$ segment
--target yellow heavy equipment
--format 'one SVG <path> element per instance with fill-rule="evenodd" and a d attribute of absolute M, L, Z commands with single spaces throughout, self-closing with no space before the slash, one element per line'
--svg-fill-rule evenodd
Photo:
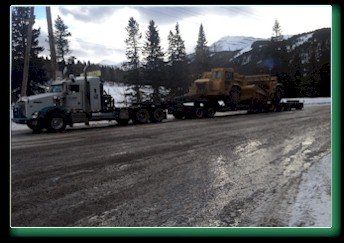
<path fill-rule="evenodd" d="M 292 108 L 301 109 L 304 103 L 290 101 L 285 103 L 280 102 L 283 96 L 283 85 L 279 83 L 277 77 L 269 74 L 243 75 L 235 72 L 233 68 L 228 68 L 221 67 L 214 68 L 209 72 L 205 72 L 197 79 L 192 82 L 188 93 L 180 97 L 175 98 L 169 108 L 169 113 L 174 115 L 176 118 L 191 117 L 201 118 L 202 117 L 213 117 L 217 111 L 221 112 L 235 110 L 247 110 L 251 113 L 271 111 L 288 110 Z"/>

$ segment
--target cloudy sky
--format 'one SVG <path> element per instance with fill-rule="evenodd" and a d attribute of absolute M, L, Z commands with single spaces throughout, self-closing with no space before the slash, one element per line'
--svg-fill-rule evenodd
<path fill-rule="evenodd" d="M 259 5 L 255 6 L 247 5 L 198 5 L 187 6 L 183 5 L 160 6 L 150 5 L 107 5 L 103 6 L 91 5 L 87 6 L 53 5 L 51 9 L 53 24 L 59 14 L 73 36 L 69 37 L 71 54 L 81 61 L 90 61 L 97 64 L 103 60 L 108 60 L 114 63 L 119 63 L 125 61 L 125 40 L 127 36 L 126 27 L 131 16 L 139 23 L 139 28 L 143 35 L 142 42 L 144 42 L 149 21 L 153 19 L 158 28 L 163 50 L 167 51 L 168 43 L 167 38 L 169 31 L 174 29 L 178 21 L 181 35 L 185 43 L 187 53 L 193 52 L 197 41 L 200 24 L 203 24 L 208 46 L 225 36 L 247 36 L 261 38 L 270 38 L 272 34 L 272 29 L 275 19 L 279 21 L 284 35 L 294 35 L 326 27 L 331 27 L 332 17 L 332 9 L 330 5 L 319 5 L 315 6 L 307 5 L 284 5 Z M 44 54 L 49 56 L 49 49 L 48 44 L 45 40 L 47 36 L 46 6 L 35 6 L 35 13 L 36 19 L 34 28 L 41 27 L 40 45 L 44 46 L 46 50 Z"/>

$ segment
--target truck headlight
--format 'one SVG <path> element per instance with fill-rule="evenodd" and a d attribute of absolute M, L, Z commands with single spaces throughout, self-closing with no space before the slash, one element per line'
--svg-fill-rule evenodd
<path fill-rule="evenodd" d="M 39 112 L 37 111 L 32 114 L 32 118 L 34 119 L 38 118 L 39 114 Z"/>

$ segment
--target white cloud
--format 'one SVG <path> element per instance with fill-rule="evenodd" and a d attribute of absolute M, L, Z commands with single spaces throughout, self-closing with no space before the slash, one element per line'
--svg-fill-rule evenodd
<path fill-rule="evenodd" d="M 53 23 L 59 14 L 72 34 L 70 48 L 79 61 L 90 61 L 96 63 L 104 59 L 120 62 L 125 61 L 125 39 L 127 35 L 126 28 L 129 18 L 133 17 L 138 22 L 143 35 L 142 42 L 144 42 L 149 20 L 153 19 L 158 28 L 163 50 L 167 52 L 168 44 L 167 37 L 170 30 L 174 31 L 175 23 L 179 22 L 180 32 L 188 53 L 193 52 L 197 41 L 199 28 L 202 22 L 209 46 L 224 36 L 249 36 L 261 38 L 269 38 L 272 34 L 272 27 L 276 18 L 282 27 L 282 34 L 291 35 L 298 34 L 326 27 L 331 27 L 332 15 L 331 5 L 325 6 L 293 6 L 289 5 L 285 6 L 277 5 L 273 6 L 232 6 L 228 5 L 208 7 L 192 6 L 162 6 L 158 8 L 153 6 L 87 6 L 67 6 L 51 6 Z M 47 25 L 45 19 L 36 19 L 35 28 L 40 26 L 42 38 L 47 38 Z"/>

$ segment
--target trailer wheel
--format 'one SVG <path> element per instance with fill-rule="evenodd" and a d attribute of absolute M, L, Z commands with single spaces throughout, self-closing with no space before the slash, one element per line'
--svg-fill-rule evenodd
<path fill-rule="evenodd" d="M 137 110 L 137 111 L 134 115 L 133 122 L 136 123 L 143 124 L 148 122 L 149 120 L 149 114 L 147 110 L 147 109 L 142 108 L 142 109 Z"/>
<path fill-rule="evenodd" d="M 201 108 L 196 108 L 196 109 L 194 114 L 196 118 L 202 118 L 204 114 L 203 111 L 203 109 Z"/>
<path fill-rule="evenodd" d="M 212 107 L 207 107 L 209 108 L 205 108 L 205 117 L 209 118 L 213 118 L 214 117 L 216 112 L 214 108 Z"/>
<path fill-rule="evenodd" d="M 49 132 L 59 132 L 64 130 L 66 126 L 66 123 L 64 117 L 59 113 L 50 113 L 52 114 L 48 114 L 46 121 L 46 128 L 48 131 Z"/>
<path fill-rule="evenodd" d="M 160 122 L 164 119 L 165 115 L 163 110 L 161 108 L 158 108 L 154 109 L 151 115 L 150 120 L 150 121 L 155 123 L 156 122 Z"/>

